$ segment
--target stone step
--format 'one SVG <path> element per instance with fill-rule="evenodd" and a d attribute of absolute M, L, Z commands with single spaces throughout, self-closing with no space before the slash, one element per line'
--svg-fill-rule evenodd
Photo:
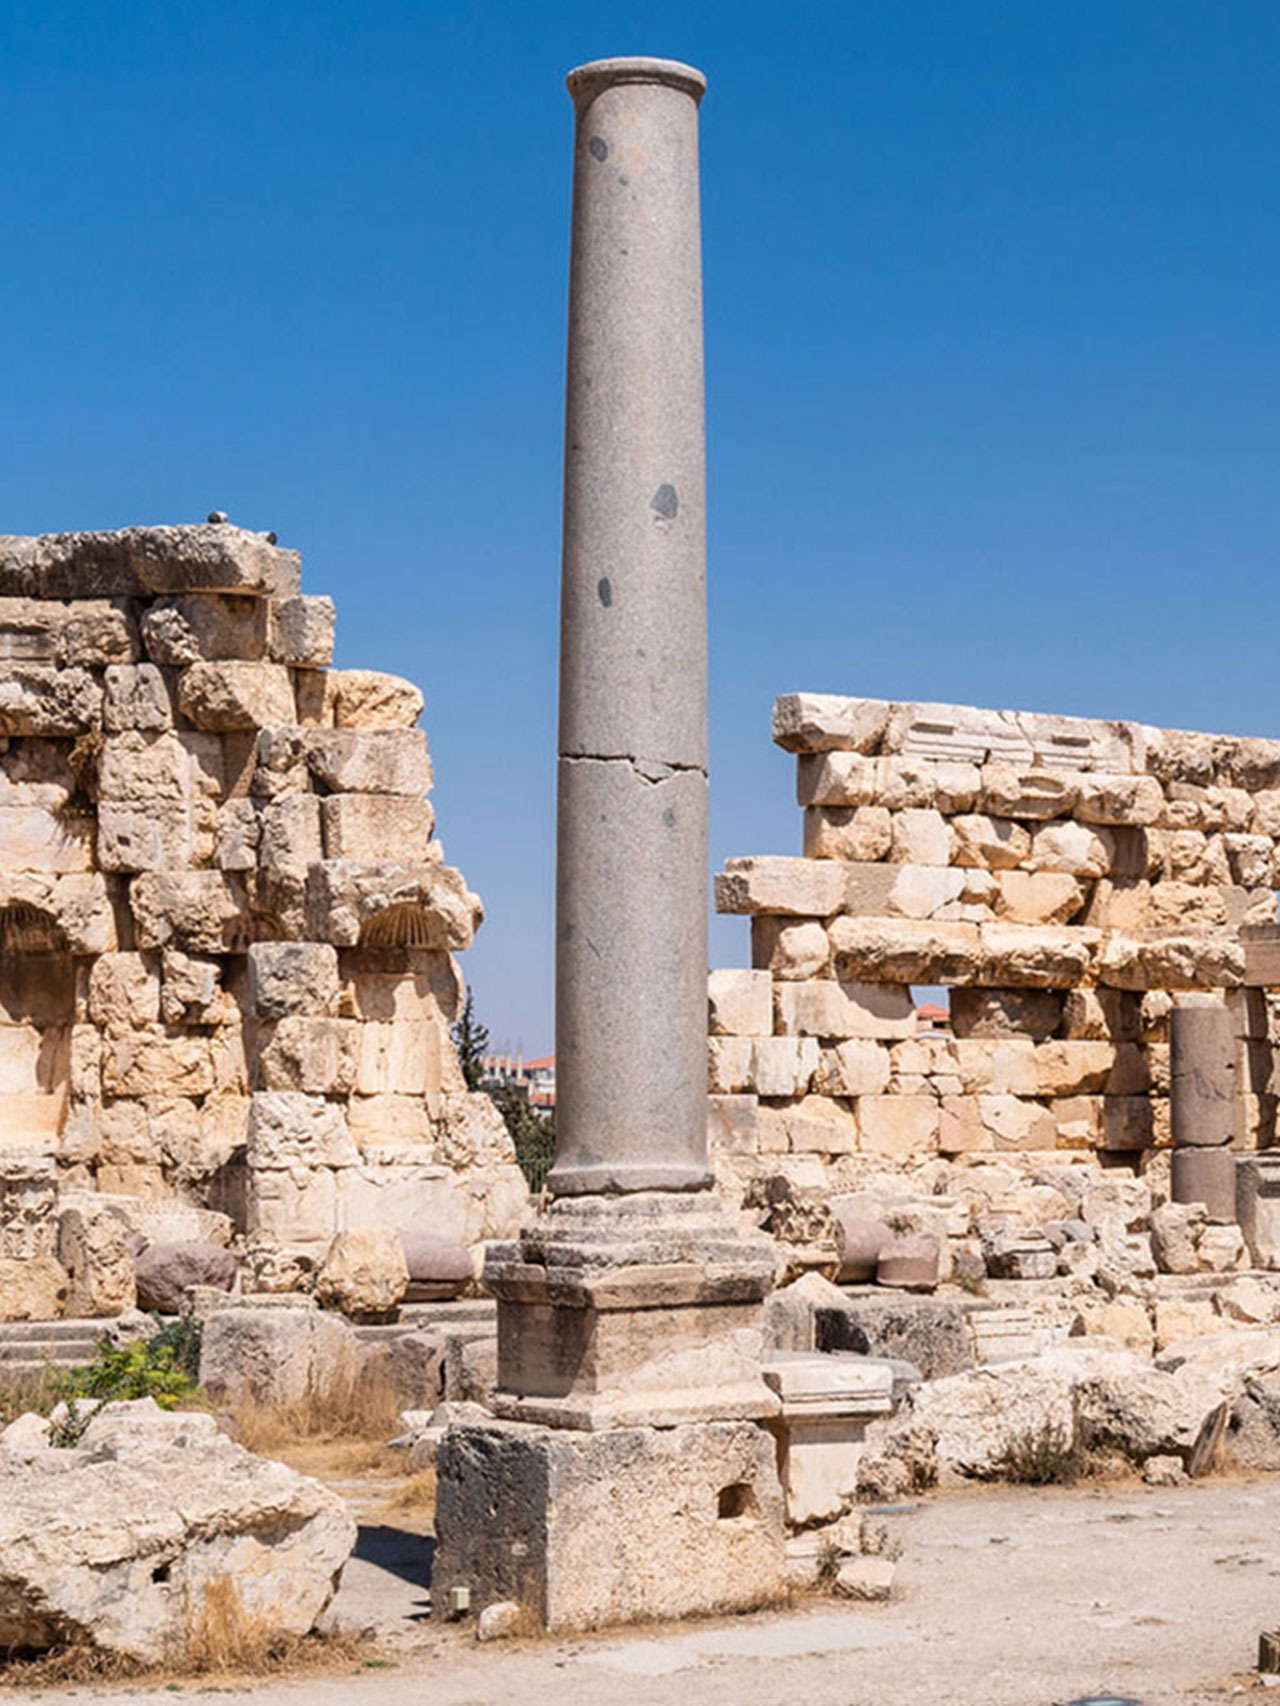
<path fill-rule="evenodd" d="M 0 1373 L 7 1374 L 16 1365 L 34 1362 L 41 1364 L 48 1362 L 61 1366 L 76 1366 L 94 1361 L 97 1346 L 92 1342 L 82 1344 L 64 1340 L 28 1340 L 18 1344 L 0 1344 Z"/>
<path fill-rule="evenodd" d="M 0 1324 L 0 1343 L 37 1339 L 64 1339 L 94 1343 L 104 1334 L 110 1325 L 108 1321 L 91 1318 L 78 1318 L 47 1321 L 25 1321 Z"/>

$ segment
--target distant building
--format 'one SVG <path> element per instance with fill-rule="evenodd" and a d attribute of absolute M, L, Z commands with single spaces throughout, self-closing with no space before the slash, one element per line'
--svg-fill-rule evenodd
<path fill-rule="evenodd" d="M 555 1055 L 551 1054 L 528 1062 L 520 1056 L 494 1055 L 485 1056 L 482 1061 L 483 1071 L 482 1087 L 486 1089 L 505 1088 L 525 1097 L 532 1106 L 544 1110 L 554 1109 L 556 1096 L 555 1073 Z"/>
<path fill-rule="evenodd" d="M 926 1002 L 915 1009 L 916 1030 L 917 1035 L 938 1034 L 950 1034 L 951 1027 L 949 1010 L 945 1007 Z"/>

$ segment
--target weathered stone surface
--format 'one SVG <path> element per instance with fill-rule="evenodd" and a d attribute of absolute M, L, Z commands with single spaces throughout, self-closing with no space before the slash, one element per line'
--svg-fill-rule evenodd
<path fill-rule="evenodd" d="M 313 1016 L 336 1013 L 339 999 L 338 961 L 334 948 L 326 943 L 298 942 L 294 943 L 255 943 L 248 950 L 249 988 L 253 1011 L 261 1019 L 279 1019 L 290 1015 Z"/>
<path fill-rule="evenodd" d="M 21 1651 L 77 1643 L 146 1663 L 182 1662 L 207 1631 L 242 1616 L 284 1635 L 306 1634 L 329 1602 L 357 1531 L 338 1496 L 279 1463 L 255 1458 L 231 1441 L 204 1433 L 205 1416 L 171 1418 L 158 1411 L 160 1429 L 137 1424 L 113 1435 L 113 1450 L 0 1449 L 0 1552 L 5 1560 L 6 1592 L 0 1610 L 0 1645 Z"/>
<path fill-rule="evenodd" d="M 288 670 L 278 665 L 232 661 L 194 663 L 182 672 L 178 686 L 179 706 L 184 716 L 197 728 L 212 731 L 255 730 L 265 725 L 288 724 L 294 720 L 295 704 L 292 683 Z"/>
<path fill-rule="evenodd" d="M 61 670 L 43 665 L 7 664 L 4 679 L 0 681 L 0 734 L 14 736 L 75 737 L 102 727 L 102 691 L 91 673 L 81 668 Z"/>
<path fill-rule="evenodd" d="M 275 592 L 297 572 L 292 552 L 278 551 L 265 537 L 222 524 L 172 527 L 134 527 L 115 532 L 0 537 L 0 595 L 46 599 L 100 597 L 145 597 L 197 589 L 262 594 Z"/>
<path fill-rule="evenodd" d="M 360 1360 L 356 1334 L 341 1318 L 301 1303 L 274 1308 L 241 1306 L 218 1310 L 205 1320 L 202 1336 L 199 1382 L 213 1400 L 220 1403 L 250 1402 L 264 1408 L 292 1406 L 329 1394 L 348 1395 L 358 1379 Z"/>
<path fill-rule="evenodd" d="M 130 888 L 130 904 L 135 920 L 138 944 L 143 948 L 178 946 L 190 953 L 215 953 L 244 950 L 250 930 L 245 893 L 235 878 L 217 871 L 146 872 L 135 879 Z"/>
<path fill-rule="evenodd" d="M 52 1255 L 32 1254 L 23 1256 L 0 1255 L 0 1321 L 53 1320 L 62 1314 L 70 1292 L 70 1280 L 65 1270 Z"/>
<path fill-rule="evenodd" d="M 773 739 L 784 750 L 798 753 L 836 751 L 869 752 L 875 750 L 888 723 L 891 707 L 887 702 L 800 693 L 783 695 L 775 703 L 773 713 Z"/>
<path fill-rule="evenodd" d="M 907 919 L 845 917 L 835 918 L 829 931 L 837 974 L 841 979 L 890 984 L 931 983 L 964 984 L 980 980 L 985 962 L 977 925 L 962 923 L 939 923 Z"/>
<path fill-rule="evenodd" d="M 804 1035 L 835 1039 L 854 1038 L 903 1038 L 915 1034 L 915 1018 L 909 988 L 885 984 L 817 980 L 779 984 L 775 991 L 777 1025 L 785 1035 Z"/>
<path fill-rule="evenodd" d="M 406 861 L 425 860 L 434 822 L 434 811 L 428 800 L 408 797 L 353 793 L 330 795 L 321 802 L 325 859 L 349 859 L 374 862 L 384 859 L 391 850 Z"/>
<path fill-rule="evenodd" d="M 406 864 L 328 859 L 312 867 L 308 879 L 308 920 L 317 937 L 343 947 L 384 947 L 407 946 L 445 952 L 468 947 L 484 914 L 479 897 L 470 892 L 457 869 L 434 863 Z"/>
<path fill-rule="evenodd" d="M 148 655 L 155 663 L 171 667 L 183 667 L 201 662 L 228 660 L 254 662 L 263 658 L 266 649 L 267 607 L 260 598 L 209 593 L 156 600 L 143 614 L 141 628 Z"/>
<path fill-rule="evenodd" d="M 715 899 L 717 912 L 733 914 L 769 913 L 824 918 L 833 914 L 843 905 L 847 877 L 840 863 L 776 857 L 727 861 L 725 871 L 715 876 Z"/>
<path fill-rule="evenodd" d="M 138 1308 L 176 1316 L 183 1310 L 187 1289 L 192 1286 L 210 1287 L 229 1292 L 234 1283 L 238 1266 L 234 1254 L 219 1245 L 195 1242 L 151 1243 L 134 1261 Z"/>
<path fill-rule="evenodd" d="M 408 1289 L 409 1275 L 400 1235 L 389 1226 L 369 1225 L 337 1234 L 316 1277 L 316 1297 L 322 1305 L 356 1316 L 384 1316 L 396 1308 Z"/>
<path fill-rule="evenodd" d="M 335 729 L 413 729 L 423 709 L 423 695 L 413 683 L 401 677 L 368 670 L 331 671 L 325 684 L 332 704 L 332 719 Z"/>
<path fill-rule="evenodd" d="M 359 730 L 355 729 L 321 730 L 308 731 L 305 748 L 307 765 L 319 786 L 328 793 L 366 793 L 420 797 L 431 790 L 432 777 L 425 735 L 420 729 Z"/>
<path fill-rule="evenodd" d="M 709 1028 L 711 1036 L 770 1036 L 772 1032 L 772 983 L 768 971 L 712 970 L 709 975 Z"/>
<path fill-rule="evenodd" d="M 704 1612 L 724 1613 L 768 1603 L 786 1592 L 782 1501 L 770 1435 L 750 1423 L 716 1423 L 661 1429 L 624 1428 L 594 1433 L 539 1429 L 512 1422 L 449 1429 L 438 1451 L 437 1549 L 433 1572 L 433 1605 L 447 1618 L 451 1587 L 465 1583 L 471 1588 L 473 1608 L 511 1600 L 553 1632 Z"/>
<path fill-rule="evenodd" d="M 65 1313 L 74 1317 L 116 1316 L 136 1305 L 136 1292 L 132 1252 L 133 1232 L 127 1219 L 117 1208 L 86 1195 L 61 1209 L 58 1224 L 58 1260 L 67 1273 L 69 1284 Z"/>
<path fill-rule="evenodd" d="M 268 605 L 268 652 L 274 661 L 296 668 L 319 669 L 331 663 L 334 642 L 335 608 L 330 597 L 297 596 L 288 599 L 274 600 Z"/>

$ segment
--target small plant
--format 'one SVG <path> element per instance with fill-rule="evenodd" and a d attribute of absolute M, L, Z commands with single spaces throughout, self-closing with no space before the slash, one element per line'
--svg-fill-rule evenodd
<path fill-rule="evenodd" d="M 55 1403 L 60 1401 L 66 1404 L 69 1418 L 55 1428 L 54 1444 L 75 1445 L 98 1408 L 111 1401 L 153 1399 L 160 1408 L 169 1410 L 201 1401 L 196 1379 L 199 1358 L 200 1324 L 193 1317 L 184 1316 L 160 1330 L 150 1340 L 134 1340 L 122 1346 L 100 1342 L 94 1361 L 83 1367 L 52 1371 L 48 1389 Z M 92 1408 L 85 1400 L 95 1401 Z"/>
<path fill-rule="evenodd" d="M 895 1563 L 902 1555 L 903 1547 L 901 1539 L 891 1535 L 885 1526 L 873 1524 L 865 1515 L 861 1522 L 859 1534 L 859 1551 L 861 1555 L 881 1557 Z"/>
<path fill-rule="evenodd" d="M 1070 1484 L 1084 1472 L 1083 1456 L 1067 1429 L 1047 1420 L 1039 1426 L 1011 1436 L 993 1461 L 992 1477 L 1025 1485 Z"/>
<path fill-rule="evenodd" d="M 982 1295 L 985 1291 L 984 1279 L 982 1275 L 962 1265 L 952 1267 L 951 1281 L 960 1289 L 972 1295 Z"/>
<path fill-rule="evenodd" d="M 842 1561 L 847 1554 L 844 1548 L 833 1539 L 825 1539 L 819 1549 L 816 1581 L 820 1590 L 829 1591 L 834 1587 Z"/>

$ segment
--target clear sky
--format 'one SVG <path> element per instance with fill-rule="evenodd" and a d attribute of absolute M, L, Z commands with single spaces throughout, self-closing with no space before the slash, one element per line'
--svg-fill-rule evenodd
<path fill-rule="evenodd" d="M 0 0 L 0 203 L 5 254 L 0 273 L 0 532 L 36 532 L 198 519 L 215 507 L 304 551 L 305 588 L 337 598 L 339 664 L 396 670 L 424 686 L 444 848 L 485 898 L 489 918 L 465 964 L 496 1044 L 550 1048 L 555 679 L 563 347 L 571 129 L 563 72 L 595 56 L 640 53 L 687 59 L 709 74 L 702 124 L 709 446 L 713 865 L 733 854 L 800 850 L 790 760 L 769 745 L 771 700 L 793 689 L 1016 706 L 1280 736 L 1280 481 L 1280 99 L 1280 7 L 1272 0 L 594 0 Z M 745 963 L 745 926 L 722 920 L 712 934 L 716 963 Z"/>

